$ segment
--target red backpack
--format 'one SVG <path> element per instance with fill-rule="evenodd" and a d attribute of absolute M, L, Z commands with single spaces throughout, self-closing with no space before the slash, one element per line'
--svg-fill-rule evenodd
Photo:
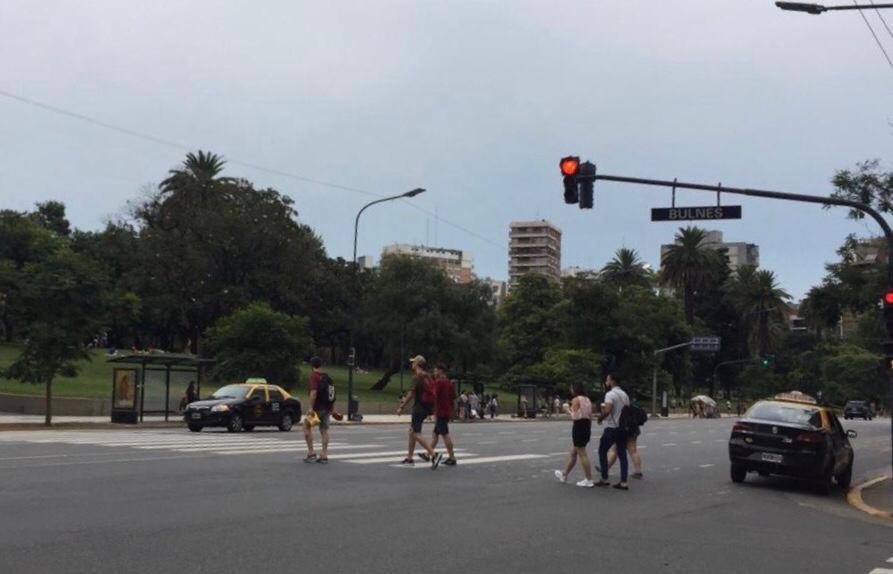
<path fill-rule="evenodd" d="M 420 398 L 420 402 L 426 407 L 430 409 L 434 407 L 436 400 L 436 387 L 434 379 L 430 377 L 425 377 L 422 383 L 422 392 Z"/>

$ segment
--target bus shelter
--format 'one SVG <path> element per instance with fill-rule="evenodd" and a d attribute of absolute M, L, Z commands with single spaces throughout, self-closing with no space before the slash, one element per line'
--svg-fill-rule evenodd
<path fill-rule="evenodd" d="M 171 388 L 172 376 L 193 375 L 196 386 L 197 397 L 201 392 L 201 382 L 209 367 L 215 363 L 215 359 L 207 359 L 188 354 L 152 354 L 134 353 L 111 358 L 107 361 L 116 365 L 113 370 L 111 422 L 134 424 L 143 421 L 145 414 L 162 414 L 167 422 L 171 413 L 176 414 L 176 409 L 171 409 Z M 164 392 L 163 409 L 151 404 L 146 409 L 146 399 L 156 384 L 154 380 L 163 377 Z"/>

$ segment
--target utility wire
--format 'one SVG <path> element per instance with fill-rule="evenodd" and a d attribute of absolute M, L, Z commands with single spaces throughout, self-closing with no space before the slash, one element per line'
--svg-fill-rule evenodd
<path fill-rule="evenodd" d="M 0 96 L 54 113 L 82 121 L 98 127 L 163 146 L 189 152 L 192 148 L 181 143 L 161 138 L 109 123 L 92 117 L 55 106 L 1 89 Z M 236 159 L 225 157 L 229 163 L 311 184 L 347 191 L 378 198 L 386 197 L 384 195 L 358 188 L 312 178 L 278 169 Z M 435 218 L 436 220 L 503 250 L 507 250 L 507 246 L 499 243 L 479 233 L 458 224 L 442 218 L 436 212 L 428 210 L 411 201 L 403 200 L 404 203 L 419 211 Z"/>
<path fill-rule="evenodd" d="M 860 15 L 865 23 L 891 69 L 893 69 L 893 61 L 890 57 L 883 45 L 879 39 L 872 26 L 866 16 L 863 10 L 856 10 Z M 858 5 L 857 0 L 853 0 L 854 5 Z"/>
<path fill-rule="evenodd" d="M 887 23 L 886 19 L 883 16 L 881 10 L 875 7 L 875 11 L 886 29 L 889 35 L 893 38 L 893 31 Z M 870 3 L 874 6 L 874 0 L 869 0 Z"/>

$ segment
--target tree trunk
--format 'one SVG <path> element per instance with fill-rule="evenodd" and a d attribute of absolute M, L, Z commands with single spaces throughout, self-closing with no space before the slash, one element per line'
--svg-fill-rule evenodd
<path fill-rule="evenodd" d="M 45 407 L 45 426 L 51 426 L 52 422 L 52 377 L 46 382 Z"/>

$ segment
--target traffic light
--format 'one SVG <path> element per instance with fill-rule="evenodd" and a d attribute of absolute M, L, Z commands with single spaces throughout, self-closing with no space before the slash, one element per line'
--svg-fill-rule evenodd
<path fill-rule="evenodd" d="M 579 165 L 577 178 L 579 182 L 580 196 L 579 203 L 581 209 L 592 209 L 594 202 L 594 183 L 596 172 L 596 165 L 587 161 Z"/>
<path fill-rule="evenodd" d="M 567 204 L 573 204 L 578 203 L 579 199 L 577 174 L 580 164 L 579 156 L 568 156 L 560 159 L 560 169 L 563 175 L 564 185 L 564 199 Z"/>

